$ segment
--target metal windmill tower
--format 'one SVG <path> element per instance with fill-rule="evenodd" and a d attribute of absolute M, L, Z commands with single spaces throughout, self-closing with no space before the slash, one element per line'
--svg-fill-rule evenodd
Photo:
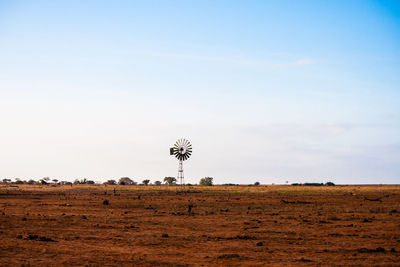
<path fill-rule="evenodd" d="M 180 183 L 182 187 L 184 185 L 184 182 L 183 161 L 187 160 L 191 155 L 192 153 L 192 146 L 190 142 L 188 140 L 184 139 L 178 139 L 177 141 L 171 149 L 170 147 L 170 155 L 174 155 L 179 161 L 178 174 L 177 179 Z"/>

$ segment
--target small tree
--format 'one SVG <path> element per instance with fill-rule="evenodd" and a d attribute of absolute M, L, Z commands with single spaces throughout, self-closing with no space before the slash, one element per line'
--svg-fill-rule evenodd
<path fill-rule="evenodd" d="M 146 186 L 150 183 L 150 180 L 148 179 L 146 179 L 141 182 Z"/>
<path fill-rule="evenodd" d="M 59 179 L 53 179 L 52 181 L 56 184 L 57 184 L 58 180 Z"/>
<path fill-rule="evenodd" d="M 177 181 L 175 177 L 165 177 L 164 179 L 164 183 L 166 183 L 168 185 L 176 185 L 176 181 Z"/>
<path fill-rule="evenodd" d="M 211 177 L 203 177 L 205 178 L 201 178 L 199 184 L 199 185 L 204 186 L 212 186 L 213 184 L 213 178 Z"/>
<path fill-rule="evenodd" d="M 163 183 L 160 181 L 155 181 L 154 184 L 158 186 L 159 186 Z"/>
<path fill-rule="evenodd" d="M 23 181 L 19 178 L 15 178 L 15 182 L 13 183 L 18 184 L 23 184 Z"/>
<path fill-rule="evenodd" d="M 136 183 L 133 180 L 128 177 L 122 177 L 121 179 L 120 177 L 118 184 L 121 185 L 133 185 Z"/>
<path fill-rule="evenodd" d="M 3 179 L 3 183 L 6 184 L 10 183 L 11 181 L 11 179 Z"/>

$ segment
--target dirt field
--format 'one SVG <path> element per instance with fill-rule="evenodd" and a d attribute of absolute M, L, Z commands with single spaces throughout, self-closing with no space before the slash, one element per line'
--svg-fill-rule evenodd
<path fill-rule="evenodd" d="M 364 266 L 373 265 L 400 266 L 400 186 L 372 186 L 298 187 L 288 186 L 230 187 L 191 187 L 188 192 L 179 192 L 175 187 L 111 186 L 98 185 L 86 186 L 60 186 L 0 185 L 0 265 L 18 266 L 23 265 L 56 265 L 125 266 L 194 265 L 198 266 L 233 265 L 248 266 L 269 265 L 284 266 L 317 265 L 330 266 L 341 265 Z"/>

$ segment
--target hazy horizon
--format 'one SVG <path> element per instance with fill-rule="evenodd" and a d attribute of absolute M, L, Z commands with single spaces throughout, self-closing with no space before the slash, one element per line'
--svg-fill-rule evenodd
<path fill-rule="evenodd" d="M 85 178 L 96 181 L 129 177 L 138 182 L 147 179 L 154 181 L 177 175 L 178 161 L 169 154 L 169 149 L 178 138 L 187 138 L 193 144 L 193 155 L 184 164 L 186 183 L 197 183 L 201 177 L 212 176 L 217 184 L 227 183 L 250 184 L 257 181 L 263 184 L 276 184 L 331 181 L 337 184 L 400 184 L 400 3 L 395 1 L 145 1 L 59 1 L 0 1 L 0 178 L 40 179 L 44 177 L 71 181 Z"/>

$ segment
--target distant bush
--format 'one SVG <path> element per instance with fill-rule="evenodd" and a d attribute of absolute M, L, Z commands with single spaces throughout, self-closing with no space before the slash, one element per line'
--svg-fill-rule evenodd
<path fill-rule="evenodd" d="M 80 180 L 76 179 L 73 184 L 95 184 L 94 181 L 86 179 L 87 178 L 85 178 Z"/>
<path fill-rule="evenodd" d="M 259 182 L 255 182 L 254 185 L 255 186 L 259 186 L 261 184 Z"/>
<path fill-rule="evenodd" d="M 227 183 L 221 185 L 225 186 L 239 186 L 239 184 Z"/>
<path fill-rule="evenodd" d="M 143 185 L 147 186 L 150 182 L 150 180 L 148 179 L 146 179 L 142 181 Z"/>
<path fill-rule="evenodd" d="M 158 186 L 159 186 L 163 183 L 160 181 L 155 181 L 154 184 Z"/>
<path fill-rule="evenodd" d="M 116 185 L 117 184 L 115 180 L 109 180 L 103 183 L 106 185 Z"/>
<path fill-rule="evenodd" d="M 304 186 L 322 186 L 325 184 L 321 183 L 304 183 Z"/>
<path fill-rule="evenodd" d="M 212 186 L 213 184 L 213 178 L 211 177 L 205 177 L 201 179 L 200 180 L 199 185 L 204 186 Z"/>
<path fill-rule="evenodd" d="M 304 184 L 300 183 L 293 183 L 290 185 L 295 186 L 335 186 L 335 184 L 331 182 L 328 182 L 324 184 L 322 183 L 302 183 Z"/>

